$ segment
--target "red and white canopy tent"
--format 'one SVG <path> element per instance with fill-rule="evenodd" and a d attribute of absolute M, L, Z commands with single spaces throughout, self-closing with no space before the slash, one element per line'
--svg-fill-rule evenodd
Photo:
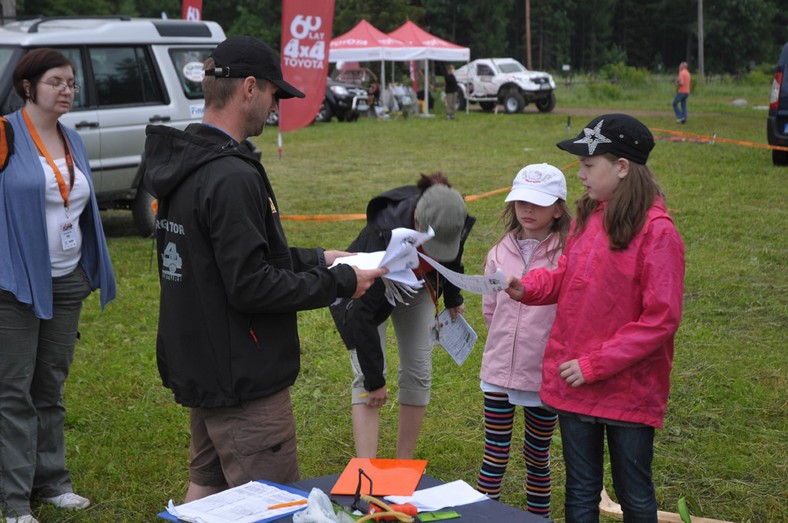
<path fill-rule="evenodd" d="M 331 40 L 329 47 L 329 62 L 339 62 L 350 61 L 354 62 L 373 61 L 381 61 L 381 76 L 382 88 L 385 89 L 385 61 L 405 61 L 421 59 L 426 55 L 423 47 L 410 45 L 382 32 L 365 20 L 361 21 L 349 31 Z"/>
<path fill-rule="evenodd" d="M 470 58 L 470 49 L 452 43 L 430 34 L 408 19 L 402 26 L 387 35 L 412 46 L 422 48 L 426 51 L 422 57 L 425 61 L 424 76 L 425 113 L 429 115 L 429 106 L 428 85 L 429 71 L 428 66 L 429 60 L 469 62 Z"/>

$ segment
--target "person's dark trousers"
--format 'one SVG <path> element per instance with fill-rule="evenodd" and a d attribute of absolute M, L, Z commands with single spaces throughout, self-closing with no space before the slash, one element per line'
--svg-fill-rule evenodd
<path fill-rule="evenodd" d="M 685 123 L 687 119 L 687 101 L 689 94 L 687 93 L 676 93 L 673 102 L 673 108 L 677 118 L 682 122 L 680 123 Z"/>
<path fill-rule="evenodd" d="M 30 514 L 30 495 L 35 494 L 50 498 L 73 490 L 70 474 L 65 466 L 64 420 L 65 414 L 62 398 L 63 389 L 73 357 L 78 325 L 83 301 L 91 293 L 82 269 L 79 268 L 69 275 L 53 279 L 53 317 L 49 320 L 39 320 L 30 306 L 20 303 L 10 292 L 0 291 L 0 507 L 5 516 Z"/>
<path fill-rule="evenodd" d="M 653 454 L 654 428 L 645 426 L 626 427 L 581 421 L 573 415 L 559 415 L 559 419 L 566 473 L 565 513 L 566 523 L 598 523 L 600 494 L 603 487 L 604 467 L 604 442 L 606 433 L 615 495 L 622 507 L 625 523 L 657 523 L 657 504 L 651 469 Z"/>

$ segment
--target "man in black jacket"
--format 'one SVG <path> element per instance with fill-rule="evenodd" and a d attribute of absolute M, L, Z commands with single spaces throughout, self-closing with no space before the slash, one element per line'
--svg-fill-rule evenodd
<path fill-rule="evenodd" d="M 385 270 L 364 271 L 345 265 L 328 268 L 343 252 L 289 247 L 280 221 L 277 201 L 264 169 L 246 138 L 260 134 L 270 113 L 276 110 L 279 99 L 305 95 L 283 80 L 278 55 L 266 44 L 248 36 L 232 36 L 218 46 L 205 64 L 205 112 L 203 123 L 188 126 L 184 132 L 167 126 L 148 126 L 146 148 L 146 183 L 159 202 L 156 231 L 161 290 L 157 361 L 163 384 L 172 390 L 177 402 L 191 409 L 190 481 L 186 502 L 253 480 L 264 479 L 285 483 L 299 479 L 295 432 L 289 389 L 298 375 L 300 363 L 296 311 L 328 306 L 338 298 L 360 297 Z"/>

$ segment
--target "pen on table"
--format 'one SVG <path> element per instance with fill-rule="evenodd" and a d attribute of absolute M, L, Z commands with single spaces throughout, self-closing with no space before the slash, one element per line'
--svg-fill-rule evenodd
<path fill-rule="evenodd" d="M 289 507 L 308 504 L 308 499 L 296 500 L 298 501 L 287 502 L 268 506 L 268 510 L 272 510 Z"/>

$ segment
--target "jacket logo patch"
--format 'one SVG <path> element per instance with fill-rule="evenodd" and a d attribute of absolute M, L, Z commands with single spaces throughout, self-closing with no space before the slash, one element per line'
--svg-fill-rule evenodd
<path fill-rule="evenodd" d="M 172 281 L 178 282 L 183 278 L 179 271 L 182 268 L 183 262 L 182 258 L 177 251 L 177 245 L 173 242 L 169 242 L 161 255 L 162 259 L 162 268 L 161 279 Z"/>

